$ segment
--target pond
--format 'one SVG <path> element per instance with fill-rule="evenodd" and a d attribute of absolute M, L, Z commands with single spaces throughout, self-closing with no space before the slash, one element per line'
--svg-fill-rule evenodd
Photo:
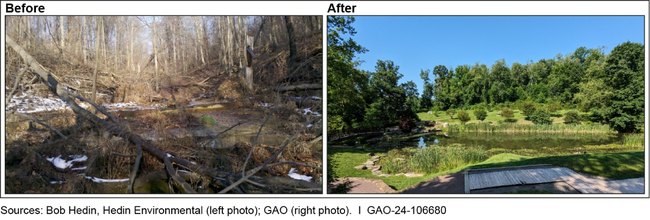
<path fill-rule="evenodd" d="M 608 152 L 617 152 L 635 150 L 643 150 L 643 148 L 637 149 L 624 145 L 624 141 L 625 135 L 619 134 L 575 134 L 553 133 L 499 133 L 477 132 L 459 132 L 457 133 L 435 133 L 410 139 L 399 143 L 400 147 L 413 147 L 421 148 L 433 146 L 443 146 L 455 144 L 460 144 L 466 146 L 480 146 L 489 151 L 496 153 L 516 153 L 522 155 L 559 155 L 589 153 Z"/>

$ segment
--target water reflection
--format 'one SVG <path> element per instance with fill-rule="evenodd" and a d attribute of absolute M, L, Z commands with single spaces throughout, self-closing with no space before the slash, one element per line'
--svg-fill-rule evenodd
<path fill-rule="evenodd" d="M 421 137 L 420 136 L 418 144 L 418 148 L 426 148 L 427 146 L 426 142 L 425 144 L 425 139 L 427 139 L 429 138 Z M 431 143 L 436 144 L 440 143 L 439 142 L 437 138 L 433 138 L 433 142 L 432 140 Z"/>

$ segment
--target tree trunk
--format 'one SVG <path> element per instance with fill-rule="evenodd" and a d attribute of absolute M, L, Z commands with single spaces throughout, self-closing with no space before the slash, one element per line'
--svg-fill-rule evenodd
<path fill-rule="evenodd" d="M 280 87 L 280 88 L 277 90 L 281 92 L 285 91 L 298 90 L 309 90 L 322 89 L 322 84 L 299 84 L 301 85 L 296 85 Z"/>
<path fill-rule="evenodd" d="M 252 36 L 247 36 L 246 40 L 246 44 L 245 48 L 246 52 L 246 61 L 245 78 L 248 86 L 250 90 L 253 90 L 253 69 L 252 67 L 253 59 L 255 56 L 253 51 L 254 45 L 253 47 L 254 41 L 254 37 Z"/>
<path fill-rule="evenodd" d="M 157 45 L 156 34 L 157 36 L 156 27 L 156 19 L 154 16 L 153 21 L 153 35 L 152 33 L 153 41 L 153 52 L 155 72 L 154 78 L 155 86 L 155 91 L 159 91 L 160 84 L 159 81 L 159 71 L 158 67 L 157 50 Z"/>
<path fill-rule="evenodd" d="M 292 16 L 284 16 L 288 37 L 290 50 L 290 53 L 288 63 L 289 71 L 290 73 L 294 62 L 298 63 L 299 62 L 295 60 L 297 55 L 297 48 L 295 40 L 294 31 L 292 20 Z"/>
<path fill-rule="evenodd" d="M 99 38 L 96 39 L 95 58 L 95 66 L 93 76 L 92 96 L 92 101 L 97 103 L 96 94 L 97 74 L 98 70 L 99 62 L 99 47 L 100 43 Z M 97 35 L 95 36 L 99 36 L 101 28 L 103 27 L 103 19 L 102 17 L 98 18 L 100 19 L 97 23 Z"/>
<path fill-rule="evenodd" d="M 60 35 L 60 45 L 62 49 L 65 47 L 65 35 L 64 28 L 64 16 L 59 16 Z"/>

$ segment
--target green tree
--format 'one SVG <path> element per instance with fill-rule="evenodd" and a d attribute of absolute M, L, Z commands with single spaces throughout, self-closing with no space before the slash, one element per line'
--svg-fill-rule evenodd
<path fill-rule="evenodd" d="M 512 80 L 510 76 L 510 69 L 506 66 L 505 60 L 502 59 L 495 62 L 492 66 L 490 73 L 490 80 L 492 83 L 490 88 L 488 92 L 490 97 L 490 102 L 498 103 L 502 103 L 508 101 L 513 101 L 513 95 Z"/>
<path fill-rule="evenodd" d="M 370 74 L 370 90 L 372 94 L 376 94 L 377 96 L 367 109 L 364 118 L 364 123 L 371 127 L 384 127 L 396 124 L 401 120 L 418 120 L 417 116 L 410 106 L 408 106 L 406 92 L 403 86 L 398 86 L 398 82 L 402 75 L 399 71 L 399 66 L 396 66 L 393 61 L 388 60 L 386 61 L 378 60 L 375 68 L 375 72 Z"/>
<path fill-rule="evenodd" d="M 644 112 L 644 46 L 639 43 L 626 42 L 614 48 L 610 55 L 606 58 L 605 71 L 606 75 L 610 77 L 604 82 L 614 90 L 611 99 L 611 104 L 603 114 L 606 121 L 608 121 L 611 128 L 619 132 L 630 132 L 635 131 L 638 121 Z"/>
<path fill-rule="evenodd" d="M 577 111 L 569 111 L 565 113 L 564 118 L 564 123 L 567 124 L 580 124 L 581 122 L 581 118 Z"/>
<path fill-rule="evenodd" d="M 505 118 L 505 121 L 508 122 L 512 122 L 514 115 L 514 111 L 511 109 L 507 107 L 505 107 L 501 109 L 501 113 L 500 113 L 503 118 Z"/>
<path fill-rule="evenodd" d="M 477 107 L 473 112 L 477 119 L 478 120 L 482 121 L 481 122 L 485 120 L 487 116 L 487 114 L 486 110 L 482 107 Z"/>
<path fill-rule="evenodd" d="M 434 91 L 433 95 L 435 99 L 436 103 L 440 109 L 447 109 L 452 107 L 452 100 L 450 94 L 451 87 L 450 82 L 449 70 L 443 65 L 439 65 L 434 68 L 432 73 L 435 78 L 434 83 Z"/>
<path fill-rule="evenodd" d="M 582 79 L 583 74 L 583 70 L 580 65 L 580 61 L 577 59 L 571 59 L 569 56 L 564 58 L 560 58 L 552 68 L 551 74 L 548 78 L 548 87 L 552 97 L 556 100 L 565 103 L 573 101 L 573 95 L 579 91 L 578 86 Z"/>
<path fill-rule="evenodd" d="M 360 89 L 367 79 L 363 73 L 355 68 L 360 63 L 354 59 L 357 53 L 364 53 L 368 50 L 356 43 L 352 38 L 344 39 L 342 36 L 346 34 L 353 36 L 357 33 L 351 24 L 354 22 L 354 17 L 327 16 L 328 31 L 327 64 L 328 82 L 328 107 L 328 114 L 331 116 L 337 116 L 342 120 L 335 125 L 328 125 L 328 128 L 339 128 L 343 129 L 352 127 L 352 125 L 362 121 L 364 116 L 363 111 L 358 110 L 367 108 L 365 103 Z"/>
<path fill-rule="evenodd" d="M 511 77 L 514 81 L 515 84 L 522 87 L 523 88 L 527 88 L 529 84 L 530 79 L 530 75 L 529 68 L 527 65 L 523 65 L 517 62 L 516 62 L 512 64 L 510 74 L 511 72 Z"/>
<path fill-rule="evenodd" d="M 557 111 L 562 109 L 562 104 L 561 106 L 560 102 L 555 101 L 553 102 L 552 102 L 547 105 L 547 109 L 548 109 L 550 113 L 554 113 L 557 112 Z M 574 99 L 575 101 L 575 96 Z"/>
<path fill-rule="evenodd" d="M 542 108 L 538 109 L 529 117 L 531 121 L 535 124 L 552 124 L 552 121 L 550 117 L 550 113 L 545 109 Z"/>
<path fill-rule="evenodd" d="M 451 108 L 447 110 L 446 113 L 447 116 L 451 116 L 450 117 L 453 121 L 453 117 L 456 113 L 456 110 Z"/>
<path fill-rule="evenodd" d="M 528 121 L 528 118 L 536 109 L 537 108 L 535 104 L 531 101 L 525 101 L 521 103 L 519 109 L 520 107 L 520 111 L 521 109 L 523 115 L 526 116 L 526 117 Z"/>
<path fill-rule="evenodd" d="M 420 101 L 418 97 L 419 95 L 417 88 L 417 85 L 412 81 L 408 81 L 408 82 L 401 85 L 405 92 L 406 96 L 406 102 L 405 104 L 410 108 L 412 112 L 418 112 L 420 109 Z"/>
<path fill-rule="evenodd" d="M 430 82 L 429 77 L 430 70 L 428 69 L 426 70 L 421 70 L 421 71 L 420 75 L 424 82 L 423 94 L 420 100 L 420 108 L 425 111 L 430 109 L 432 106 L 433 88 L 433 84 Z"/>
<path fill-rule="evenodd" d="M 471 119 L 470 115 L 464 110 L 462 110 L 458 112 L 457 116 L 459 120 L 460 120 L 462 124 L 464 124 Z"/>

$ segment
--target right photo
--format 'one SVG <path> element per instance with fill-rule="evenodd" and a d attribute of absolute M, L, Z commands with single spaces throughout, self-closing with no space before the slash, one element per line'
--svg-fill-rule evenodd
<path fill-rule="evenodd" d="M 327 187 L 328 194 L 644 194 L 645 65 L 644 16 L 327 16 Z"/>

